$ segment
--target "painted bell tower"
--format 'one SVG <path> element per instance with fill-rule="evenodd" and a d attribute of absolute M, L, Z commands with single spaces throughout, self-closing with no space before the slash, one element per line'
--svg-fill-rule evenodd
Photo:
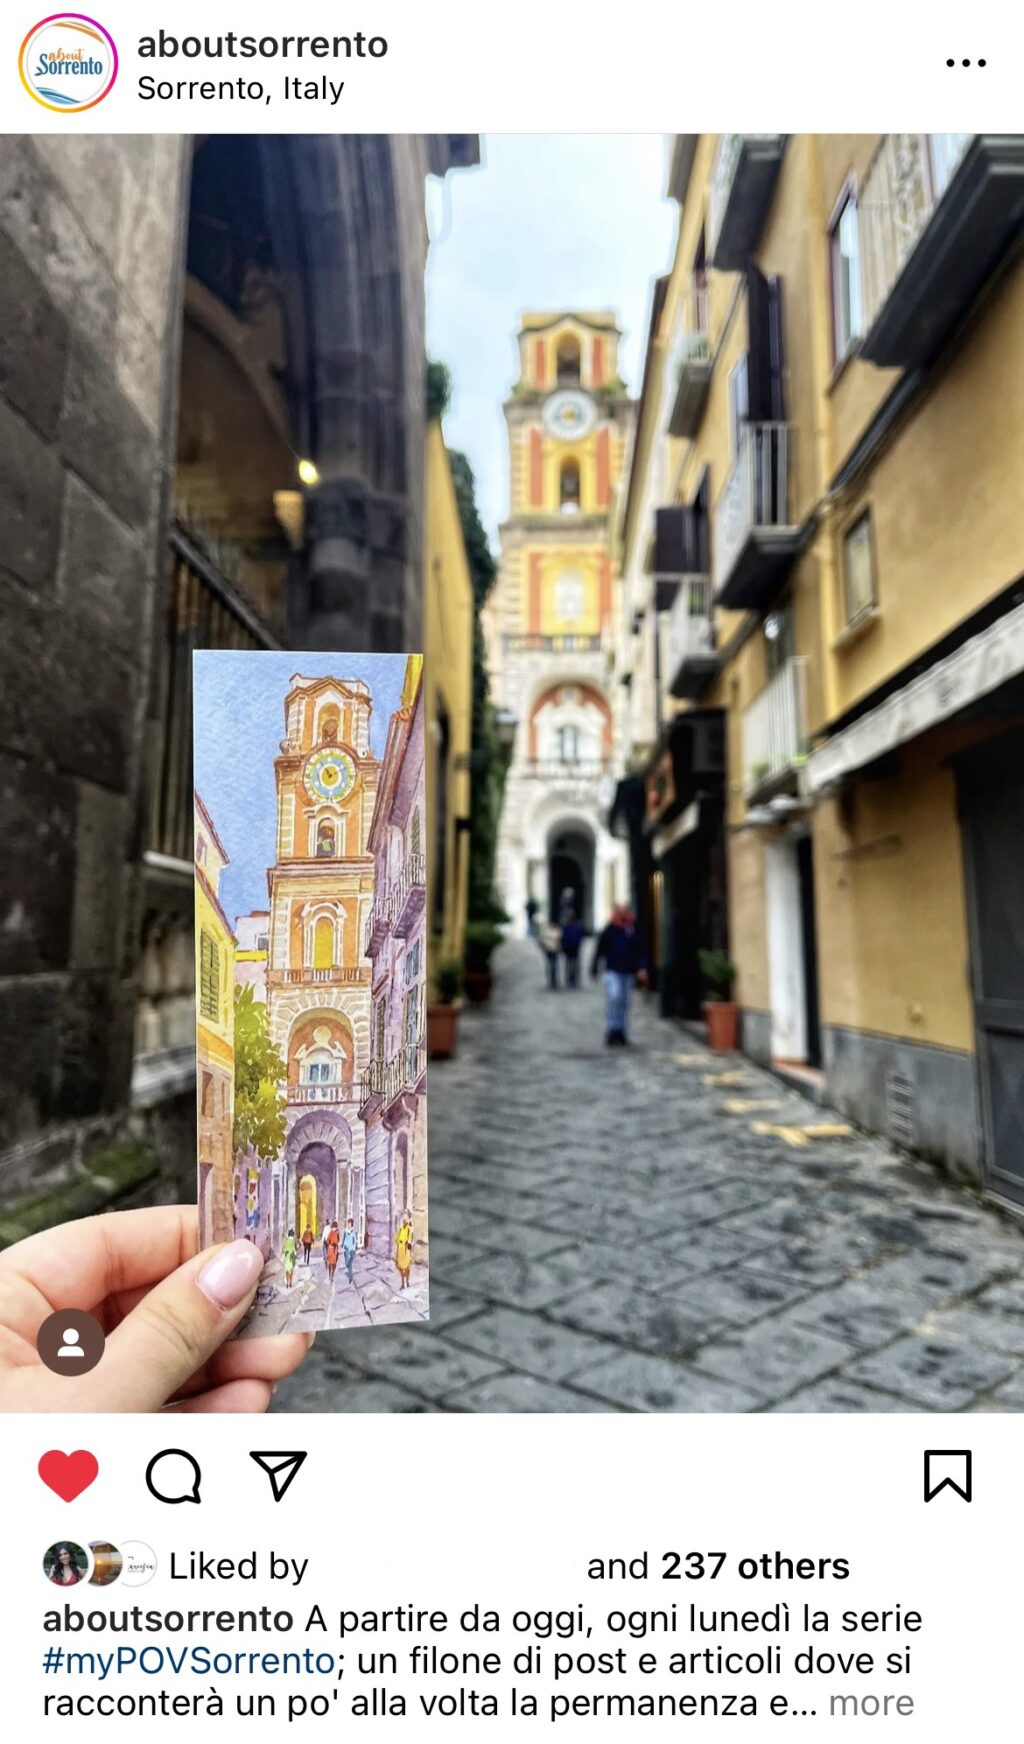
<path fill-rule="evenodd" d="M 509 514 L 501 529 L 501 566 L 489 614 L 491 670 L 496 698 L 517 720 L 516 742 L 508 777 L 499 846 L 498 877 L 510 915 L 521 923 L 529 896 L 548 914 L 570 890 L 586 925 L 598 925 L 625 890 L 622 848 L 609 837 L 602 822 L 611 775 L 612 717 L 605 686 L 605 648 L 613 610 L 611 512 L 635 410 L 619 374 L 619 330 L 613 312 L 526 313 L 518 335 L 519 376 L 504 407 L 509 443 Z"/>
<path fill-rule="evenodd" d="M 380 769 L 369 742 L 371 698 L 365 682 L 332 677 L 314 680 L 295 675 L 285 702 L 285 732 L 275 764 L 277 804 L 276 864 L 267 871 L 270 903 L 267 997 L 271 1039 L 286 1063 L 286 1139 L 274 1186 L 274 1231 L 294 1226 L 298 1235 L 310 1223 L 318 1236 L 325 1219 L 353 1216 L 360 1232 L 363 1218 L 363 1124 L 357 1119 L 361 1076 L 369 1056 L 370 968 L 364 952 L 365 923 L 374 898 L 373 860 L 367 846 Z"/>

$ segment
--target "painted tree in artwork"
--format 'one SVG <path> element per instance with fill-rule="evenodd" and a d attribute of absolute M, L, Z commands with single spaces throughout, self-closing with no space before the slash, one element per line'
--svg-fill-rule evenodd
<path fill-rule="evenodd" d="M 281 1088 L 286 1076 L 285 1062 L 270 1041 L 267 1006 L 254 999 L 251 985 L 235 988 L 234 1010 L 235 1084 L 234 1146 L 236 1155 L 243 1154 L 249 1146 L 263 1161 L 277 1157 L 285 1138 L 285 1097 Z"/>

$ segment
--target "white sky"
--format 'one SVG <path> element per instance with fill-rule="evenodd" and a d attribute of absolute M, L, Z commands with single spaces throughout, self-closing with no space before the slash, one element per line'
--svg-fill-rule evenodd
<path fill-rule="evenodd" d="M 444 424 L 447 445 L 465 451 L 476 474 L 482 519 L 497 550 L 496 526 L 507 510 L 507 458 L 502 404 L 518 371 L 514 336 L 524 309 L 615 308 L 624 334 L 619 369 L 634 394 L 639 391 L 652 280 L 668 269 L 677 208 L 664 197 L 668 154 L 666 135 L 599 135 L 496 135 L 483 138 L 481 168 L 450 172 L 442 188 L 433 182 L 427 195 L 432 242 L 427 269 L 427 354 L 448 364 L 454 376 L 454 399 Z"/>

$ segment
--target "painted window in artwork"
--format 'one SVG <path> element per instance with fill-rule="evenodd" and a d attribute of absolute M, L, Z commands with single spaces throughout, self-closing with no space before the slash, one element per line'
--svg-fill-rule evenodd
<path fill-rule="evenodd" d="M 414 807 L 410 822 L 410 853 L 414 856 L 419 856 L 422 852 L 421 829 L 421 823 L 419 809 Z"/>
<path fill-rule="evenodd" d="M 583 576 L 576 570 L 562 570 L 557 577 L 555 587 L 555 611 L 559 620 L 565 622 L 575 622 L 581 619 L 584 613 L 585 589 Z"/>
<path fill-rule="evenodd" d="M 336 853 L 336 834 L 334 825 L 329 820 L 321 820 L 317 826 L 316 847 L 316 857 L 323 858 L 333 858 Z"/>
<path fill-rule="evenodd" d="M 215 1021 L 219 1018 L 220 968 L 218 943 L 206 929 L 202 929 L 200 940 L 200 1012 L 202 1016 Z"/>
<path fill-rule="evenodd" d="M 322 708 L 319 719 L 319 738 L 321 742 L 331 742 L 338 739 L 340 727 L 340 711 L 337 705 L 329 704 Z"/>
<path fill-rule="evenodd" d="M 314 931 L 314 954 L 313 967 L 319 969 L 332 968 L 334 961 L 334 926 L 332 920 L 326 916 L 321 916 L 316 923 Z"/>
<path fill-rule="evenodd" d="M 261 934 L 257 936 L 256 945 L 258 951 L 266 952 L 269 948 L 269 936 L 266 934 Z"/>
<path fill-rule="evenodd" d="M 386 1031 L 386 1002 L 382 999 L 377 1002 L 374 1011 L 374 1051 L 376 1060 L 380 1062 L 384 1060 L 385 1035 Z"/>

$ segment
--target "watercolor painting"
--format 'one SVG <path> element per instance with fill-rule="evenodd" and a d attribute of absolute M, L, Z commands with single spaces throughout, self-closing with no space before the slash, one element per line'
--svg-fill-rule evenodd
<path fill-rule="evenodd" d="M 425 990 L 425 751 L 421 656 L 212 651 L 194 655 L 194 708 L 198 1190 L 202 1242 L 251 1239 L 265 1255 L 265 1271 L 242 1336 L 301 1330 L 341 1330 L 428 1318 Z"/>

